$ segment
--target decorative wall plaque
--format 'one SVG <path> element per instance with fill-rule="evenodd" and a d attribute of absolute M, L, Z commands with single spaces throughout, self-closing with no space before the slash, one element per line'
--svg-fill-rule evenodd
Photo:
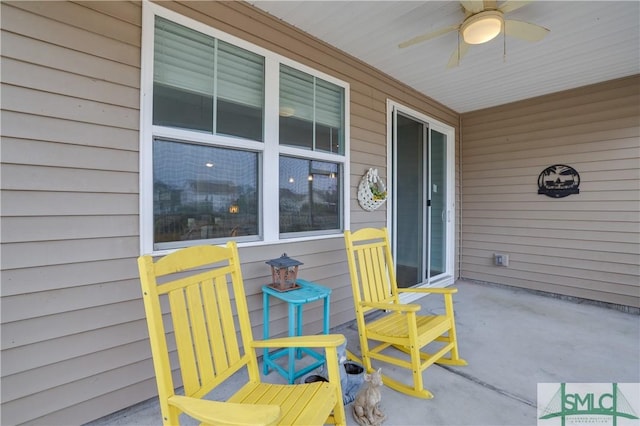
<path fill-rule="evenodd" d="M 559 164 L 548 167 L 541 172 L 538 178 L 538 194 L 543 194 L 553 198 L 561 198 L 573 194 L 578 194 L 579 192 L 580 176 L 576 170 L 569 166 Z"/>

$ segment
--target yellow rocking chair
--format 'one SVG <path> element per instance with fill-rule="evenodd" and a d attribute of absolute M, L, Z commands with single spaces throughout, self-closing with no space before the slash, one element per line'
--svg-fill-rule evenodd
<path fill-rule="evenodd" d="M 341 334 L 305 336 L 257 341 L 253 340 L 237 248 L 233 241 L 224 246 L 200 246 L 183 249 L 168 255 L 154 262 L 151 256 L 141 256 L 138 260 L 143 295 L 162 416 L 164 425 L 178 425 L 180 414 L 184 413 L 207 425 L 318 425 L 327 423 L 346 424 L 340 381 L 337 348 L 346 340 Z M 256 351 L 271 348 L 312 347 L 325 349 L 329 381 L 295 385 L 261 383 Z M 213 401 L 202 398 L 241 369 L 248 373 L 248 382 L 225 401 Z M 172 370 L 177 367 L 184 387 L 184 395 L 176 395 Z"/>
<path fill-rule="evenodd" d="M 387 229 L 366 228 L 354 232 L 346 231 L 344 235 L 352 286 L 363 364 L 368 372 L 373 371 L 372 360 L 386 362 L 412 371 L 413 383 L 408 385 L 383 374 L 384 384 L 400 392 L 419 398 L 432 398 L 433 394 L 424 388 L 422 372 L 434 363 L 458 366 L 467 365 L 466 361 L 459 357 L 455 326 L 452 295 L 458 291 L 454 288 L 398 288 L 395 276 L 395 271 L 388 236 Z M 444 298 L 445 315 L 417 315 L 421 305 L 400 303 L 398 294 L 411 292 L 443 294 Z M 425 347 L 431 344 L 437 347 L 434 353 L 425 352 Z M 366 316 L 376 311 L 384 314 L 371 319 Z M 393 353 L 390 346 L 405 354 Z M 370 348 L 369 340 L 378 342 Z"/>

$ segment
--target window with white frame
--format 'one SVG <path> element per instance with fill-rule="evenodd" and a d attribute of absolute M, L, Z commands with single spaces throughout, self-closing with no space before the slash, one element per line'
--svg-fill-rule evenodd
<path fill-rule="evenodd" d="M 347 214 L 348 166 L 347 151 L 348 84 L 202 24 L 145 2 L 143 8 L 143 48 L 147 55 L 142 67 L 143 102 L 141 110 L 141 243 L 143 253 L 206 243 L 216 244 L 231 239 L 242 242 L 275 242 L 285 239 L 318 237 L 342 232 Z"/>

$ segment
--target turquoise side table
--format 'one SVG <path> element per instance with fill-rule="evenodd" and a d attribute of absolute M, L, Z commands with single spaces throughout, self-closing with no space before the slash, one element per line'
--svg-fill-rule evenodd
<path fill-rule="evenodd" d="M 297 279 L 296 283 L 302 288 L 284 292 L 280 292 L 267 285 L 262 286 L 263 298 L 264 339 L 268 339 L 270 335 L 270 296 L 280 299 L 288 304 L 288 336 L 301 336 L 303 332 L 303 305 L 320 300 L 324 300 L 324 307 L 323 334 L 329 334 L 329 310 L 331 289 L 302 279 Z M 289 384 L 293 384 L 295 379 L 323 365 L 325 361 L 325 356 L 309 348 L 282 348 L 270 353 L 268 349 L 264 349 L 263 358 L 263 365 L 264 375 L 269 374 L 270 370 L 274 369 L 287 379 Z M 301 359 L 304 353 L 316 359 L 313 363 L 299 370 L 295 370 L 295 359 Z M 275 363 L 275 359 L 288 355 L 287 369 Z"/>

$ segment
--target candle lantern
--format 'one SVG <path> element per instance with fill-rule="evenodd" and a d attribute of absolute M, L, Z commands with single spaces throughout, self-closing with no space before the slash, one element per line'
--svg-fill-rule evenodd
<path fill-rule="evenodd" d="M 296 289 L 301 287 L 296 282 L 299 264 L 300 265 L 304 264 L 297 260 L 288 257 L 285 252 L 281 257 L 264 262 L 271 266 L 272 278 L 272 283 L 268 285 L 277 290 L 282 292 Z"/>

